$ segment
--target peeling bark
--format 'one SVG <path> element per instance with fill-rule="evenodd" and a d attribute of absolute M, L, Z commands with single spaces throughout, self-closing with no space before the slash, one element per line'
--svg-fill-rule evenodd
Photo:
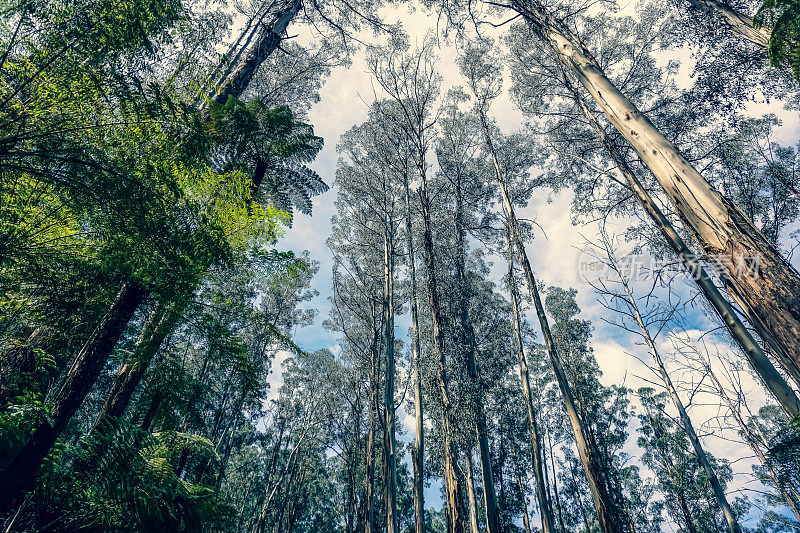
<path fill-rule="evenodd" d="M 779 251 L 732 202 L 715 190 L 686 159 L 674 144 L 665 138 L 643 113 L 633 105 L 608 78 L 578 37 L 536 5 L 530 5 L 522 0 L 514 0 L 512 8 L 521 14 L 569 72 L 576 77 L 593 98 L 611 123 L 637 152 L 641 160 L 652 172 L 672 202 L 684 223 L 702 245 L 704 252 L 718 261 L 728 284 L 735 288 L 747 310 L 762 321 L 767 331 L 782 346 L 795 368 L 800 370 L 800 276 Z M 755 272 L 746 271 L 755 261 L 758 266 Z"/>
<path fill-rule="evenodd" d="M 708 301 L 713 307 L 735 341 L 739 344 L 750 364 L 758 374 L 764 384 L 790 416 L 794 416 L 800 412 L 800 402 L 792 388 L 777 371 L 766 356 L 763 350 L 743 324 L 729 302 L 724 298 L 703 266 L 677 232 L 670 221 L 662 212 L 629 166 L 617 147 L 604 131 L 568 79 L 564 77 L 564 84 L 572 92 L 573 98 L 597 136 L 623 176 L 642 207 L 649 216 L 672 249 L 678 255 Z M 794 368 L 787 363 L 789 369 Z"/>

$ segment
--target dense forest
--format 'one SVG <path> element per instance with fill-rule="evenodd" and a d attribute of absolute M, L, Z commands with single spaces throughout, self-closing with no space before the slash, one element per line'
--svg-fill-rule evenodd
<path fill-rule="evenodd" d="M 0 28 L 0 523 L 3 532 L 132 531 L 507 533 L 800 532 L 800 277 L 794 252 L 800 243 L 800 0 L 426 0 L 420 3 L 347 0 L 3 0 Z"/>

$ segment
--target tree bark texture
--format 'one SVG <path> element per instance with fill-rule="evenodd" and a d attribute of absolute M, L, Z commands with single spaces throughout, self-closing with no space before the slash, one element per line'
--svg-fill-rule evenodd
<path fill-rule="evenodd" d="M 646 116 L 612 83 L 580 39 L 536 4 L 522 0 L 514 0 L 513 9 L 520 13 L 568 71 L 575 76 L 591 95 L 610 122 L 637 152 L 641 160 L 651 171 L 672 202 L 683 222 L 702 246 L 704 251 L 719 264 L 727 283 L 737 291 L 748 312 L 760 318 L 768 332 L 784 349 L 795 368 L 800 370 L 800 276 L 779 251 L 732 202 L 715 190 L 686 159 L 674 144 L 665 138 Z"/>
<path fill-rule="evenodd" d="M 124 283 L 108 309 L 88 338 L 68 369 L 58 391 L 49 402 L 50 410 L 49 417 L 37 426 L 26 443 L 0 475 L 0 511 L 5 511 L 22 495 L 32 489 L 43 461 L 95 383 L 103 367 L 145 294 L 144 290 L 137 282 L 129 281 Z"/>

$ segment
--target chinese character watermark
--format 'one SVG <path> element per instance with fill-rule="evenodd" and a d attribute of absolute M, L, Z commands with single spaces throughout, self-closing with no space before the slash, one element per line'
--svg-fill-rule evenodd
<path fill-rule="evenodd" d="M 615 261 L 615 268 L 606 260 L 600 260 L 591 250 L 583 250 L 578 259 L 578 267 L 581 278 L 590 283 L 599 280 L 612 280 L 622 276 L 629 281 L 640 281 L 654 274 L 673 273 L 685 273 L 697 281 L 705 268 L 707 274 L 740 280 L 746 277 L 753 279 L 759 278 L 761 267 L 761 256 L 736 256 L 729 254 L 711 254 L 700 256 L 691 256 L 685 261 L 666 260 L 647 255 L 631 254 Z"/>

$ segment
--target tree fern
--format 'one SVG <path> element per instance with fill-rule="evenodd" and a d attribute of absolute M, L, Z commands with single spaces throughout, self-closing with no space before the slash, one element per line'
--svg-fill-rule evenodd
<path fill-rule="evenodd" d="M 782 66 L 788 63 L 791 67 L 795 78 L 800 81 L 800 0 L 766 0 L 759 9 L 754 18 L 755 24 L 759 27 L 773 27 L 769 42 L 768 49 L 770 59 L 772 66 Z"/>

